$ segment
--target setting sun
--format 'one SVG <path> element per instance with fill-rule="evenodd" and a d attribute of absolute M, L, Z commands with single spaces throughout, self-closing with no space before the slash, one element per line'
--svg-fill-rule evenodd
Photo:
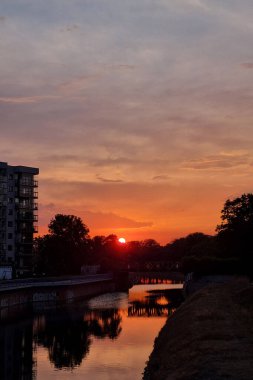
<path fill-rule="evenodd" d="M 124 244 L 126 243 L 126 239 L 122 237 L 118 239 L 119 243 Z"/>

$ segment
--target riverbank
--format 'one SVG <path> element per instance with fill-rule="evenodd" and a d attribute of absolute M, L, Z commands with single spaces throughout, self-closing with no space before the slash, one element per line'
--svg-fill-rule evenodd
<path fill-rule="evenodd" d="M 168 320 L 155 341 L 154 349 L 149 359 L 143 378 L 145 380 L 222 380 L 226 379 L 237 380 L 253 380 L 253 286 L 245 279 L 235 279 L 229 284 L 209 285 L 190 296 Z"/>
<path fill-rule="evenodd" d="M 114 291 L 116 286 L 112 274 L 108 273 L 109 274 L 103 274 L 80 276 L 73 276 L 53 278 L 25 279 L 4 281 L 0 283 L 0 321 L 1 319 L 2 310 L 16 306 L 47 302 L 56 303 L 67 302 L 71 302 L 77 299 L 85 298 L 109 292 Z"/>

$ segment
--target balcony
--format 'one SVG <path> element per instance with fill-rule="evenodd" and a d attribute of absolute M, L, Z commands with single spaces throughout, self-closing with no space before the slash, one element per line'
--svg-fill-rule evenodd
<path fill-rule="evenodd" d="M 34 195 L 33 189 L 27 188 L 21 188 L 19 191 L 18 195 L 20 196 L 18 197 L 28 198 L 32 198 Z"/>
<path fill-rule="evenodd" d="M 19 232 L 24 235 L 28 234 L 37 233 L 38 233 L 38 225 L 33 225 L 32 222 L 30 223 L 23 223 L 19 225 L 18 224 L 17 231 L 18 232 Z"/>
<path fill-rule="evenodd" d="M 38 187 L 38 182 L 37 180 L 33 180 L 21 179 L 19 183 L 22 186 L 34 187 Z"/>
<path fill-rule="evenodd" d="M 38 198 L 38 192 L 30 191 L 30 188 L 29 191 L 24 191 L 22 188 L 19 192 L 18 196 L 21 198 Z"/>
<path fill-rule="evenodd" d="M 22 221 L 37 222 L 38 220 L 38 215 L 33 215 L 33 212 L 23 212 L 18 215 L 18 220 Z M 1 215 L 0 217 L 1 219 Z"/>
<path fill-rule="evenodd" d="M 38 203 L 30 203 L 26 202 L 22 202 L 17 205 L 18 209 L 36 210 L 38 210 Z"/>

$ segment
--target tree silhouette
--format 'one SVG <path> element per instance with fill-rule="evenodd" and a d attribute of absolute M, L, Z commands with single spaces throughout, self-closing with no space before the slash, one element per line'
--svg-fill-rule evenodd
<path fill-rule="evenodd" d="M 56 368 L 67 368 L 72 369 L 81 364 L 84 357 L 88 354 L 91 341 L 89 334 L 89 327 L 87 322 L 81 320 L 73 321 L 70 319 L 66 319 L 47 323 L 45 330 L 38 335 L 37 340 L 38 344 L 48 348 L 50 362 L 54 363 Z"/>
<path fill-rule="evenodd" d="M 36 271 L 39 273 L 45 273 L 51 275 L 74 274 L 79 274 L 80 272 L 81 266 L 89 260 L 89 230 L 79 217 L 69 215 L 57 214 L 54 219 L 51 220 L 49 224 L 49 234 L 43 236 L 35 239 L 34 245 L 36 261 Z"/>
<path fill-rule="evenodd" d="M 69 215 L 57 214 L 50 222 L 48 226 L 50 235 L 60 238 L 64 238 L 67 241 L 71 242 L 73 245 L 78 247 L 87 241 L 89 230 L 87 226 L 82 222 L 81 218 L 73 215 Z"/>
<path fill-rule="evenodd" d="M 245 234 L 249 234 L 250 231 L 253 232 L 253 194 L 249 193 L 248 194 L 244 194 L 240 197 L 236 198 L 232 200 L 228 199 L 225 203 L 223 208 L 221 212 L 221 216 L 222 222 L 221 224 L 217 226 L 216 230 L 220 233 L 225 232 L 230 232 L 237 233 L 242 232 Z"/>
<path fill-rule="evenodd" d="M 236 198 L 232 200 L 228 199 L 225 203 L 221 213 L 222 223 L 217 226 L 218 238 L 226 255 L 240 258 L 248 269 L 251 267 L 252 262 L 253 240 L 253 194 L 249 193 Z"/>

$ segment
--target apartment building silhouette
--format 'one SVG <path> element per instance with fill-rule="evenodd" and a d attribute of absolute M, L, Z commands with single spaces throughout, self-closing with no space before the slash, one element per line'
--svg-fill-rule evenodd
<path fill-rule="evenodd" d="M 39 169 L 30 167 L 20 166 L 11 166 L 4 162 L 0 162 L 0 265 L 3 266 L 5 265 L 12 266 L 14 274 L 18 277 L 28 275 L 32 273 L 33 257 L 32 250 L 34 233 L 38 232 L 38 228 L 36 224 L 38 217 L 37 213 L 38 205 L 36 201 L 38 197 L 38 182 L 35 176 L 39 174 Z"/>

